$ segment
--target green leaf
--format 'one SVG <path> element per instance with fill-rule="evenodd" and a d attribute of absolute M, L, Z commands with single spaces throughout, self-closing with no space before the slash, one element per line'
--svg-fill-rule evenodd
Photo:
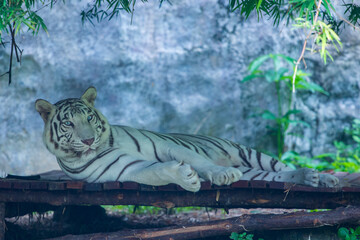
<path fill-rule="evenodd" d="M 293 114 L 296 115 L 294 114 L 298 114 L 302 112 L 301 110 L 292 109 L 288 111 L 284 114 L 283 118 L 284 117 L 286 117 L 286 118 Z"/>
<path fill-rule="evenodd" d="M 277 54 L 277 56 L 281 57 L 283 59 L 290 64 L 290 65 L 295 66 L 296 60 L 292 58 L 282 54 Z"/>
<path fill-rule="evenodd" d="M 272 69 L 271 69 L 267 71 L 266 71 L 264 75 L 264 76 L 266 80 L 266 81 L 270 82 L 279 81 L 280 79 L 279 80 L 278 75 L 276 71 Z"/>
<path fill-rule="evenodd" d="M 360 235 L 360 226 L 358 226 L 357 228 L 356 226 L 355 233 L 358 235 Z"/>
<path fill-rule="evenodd" d="M 263 0 L 258 0 L 258 2 L 256 8 L 259 12 L 259 10 Z"/>
<path fill-rule="evenodd" d="M 355 135 L 352 136 L 355 142 L 360 143 L 360 137 Z"/>
<path fill-rule="evenodd" d="M 275 120 L 277 119 L 276 115 L 268 110 L 265 110 L 261 115 L 262 118 L 265 119 L 271 120 Z"/>
<path fill-rule="evenodd" d="M 282 155 L 281 160 L 285 160 L 294 158 L 300 155 L 296 152 L 294 151 L 288 151 L 286 152 Z"/>
<path fill-rule="evenodd" d="M 316 91 L 324 94 L 328 96 L 329 96 L 329 93 L 326 91 L 319 85 L 315 83 L 311 82 L 309 82 L 303 79 L 299 79 L 299 80 L 296 84 L 296 88 L 299 89 L 312 91 L 312 92 Z"/>
<path fill-rule="evenodd" d="M 311 125 L 304 121 L 300 120 L 289 120 L 289 123 L 291 123 L 295 125 L 299 124 L 307 127 L 311 128 Z"/>
<path fill-rule="evenodd" d="M 249 75 L 243 78 L 244 79 L 240 81 L 242 82 L 246 82 L 251 80 L 255 78 L 260 78 L 264 76 L 265 75 L 257 74 L 252 74 L 250 75 Z"/>
<path fill-rule="evenodd" d="M 261 56 L 255 59 L 255 60 L 250 63 L 248 70 L 252 73 L 260 67 L 264 62 L 265 61 L 271 57 L 268 55 L 264 55 L 262 56 Z"/>

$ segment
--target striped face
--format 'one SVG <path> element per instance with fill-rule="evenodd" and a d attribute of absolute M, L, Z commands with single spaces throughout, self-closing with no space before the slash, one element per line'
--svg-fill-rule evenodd
<path fill-rule="evenodd" d="M 97 110 L 93 106 L 94 99 L 88 98 L 86 94 L 89 90 L 79 99 L 67 99 L 60 101 L 54 105 L 49 103 L 44 100 L 38 100 L 36 103 L 36 107 L 45 122 L 45 127 L 43 137 L 44 142 L 48 150 L 56 156 L 56 157 L 70 159 L 90 159 L 96 156 L 96 152 L 103 143 L 106 143 L 109 137 L 110 127 L 104 116 Z"/>

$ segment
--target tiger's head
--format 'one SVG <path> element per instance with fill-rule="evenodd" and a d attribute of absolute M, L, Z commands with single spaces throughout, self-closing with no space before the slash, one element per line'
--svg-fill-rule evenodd
<path fill-rule="evenodd" d="M 73 98 L 62 100 L 53 105 L 45 100 L 38 99 L 35 104 L 36 109 L 40 114 L 45 124 L 43 136 L 43 140 L 48 150 L 56 156 L 56 157 L 64 159 L 90 159 L 96 156 L 96 150 L 109 139 L 110 131 L 110 126 L 107 120 L 98 110 L 94 108 L 94 102 L 97 94 L 95 87 L 90 87 L 85 92 L 81 98 Z"/>

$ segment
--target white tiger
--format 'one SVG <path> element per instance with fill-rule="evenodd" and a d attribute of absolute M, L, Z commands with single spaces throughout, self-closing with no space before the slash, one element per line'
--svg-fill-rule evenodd
<path fill-rule="evenodd" d="M 254 150 L 230 141 L 208 136 L 184 134 L 164 134 L 123 126 L 110 125 L 100 111 L 94 108 L 94 102 L 97 94 L 95 87 L 89 87 L 80 99 L 72 98 L 63 100 L 53 104 L 41 99 L 37 100 L 35 106 L 45 123 L 43 140 L 48 150 L 55 155 L 62 170 L 71 178 L 88 182 L 125 181 L 130 181 L 157 186 L 174 183 L 189 191 L 197 192 L 200 188 L 200 179 L 208 180 L 217 185 L 228 185 L 241 179 L 248 180 L 256 180 L 279 181 L 310 185 L 316 187 L 320 185 L 331 187 L 338 185 L 339 181 L 336 177 L 328 174 L 320 174 L 314 170 L 305 168 L 294 170 L 273 158 Z"/>

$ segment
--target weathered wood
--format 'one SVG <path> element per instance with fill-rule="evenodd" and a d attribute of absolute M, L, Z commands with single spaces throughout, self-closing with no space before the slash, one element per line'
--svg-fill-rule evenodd
<path fill-rule="evenodd" d="M 350 205 L 360 205 L 360 194 L 351 192 L 325 192 L 320 194 L 315 192 L 300 192 L 269 189 L 260 189 L 254 188 L 240 189 L 222 189 L 202 191 L 195 193 L 184 191 L 145 191 L 125 190 L 89 191 L 79 190 L 75 191 L 72 189 L 62 191 L 22 190 L 14 190 L 4 189 L 0 191 L 0 201 L 4 202 L 45 203 L 57 206 L 64 205 L 79 205 L 83 204 L 98 205 L 155 205 L 159 205 L 159 202 L 165 202 L 175 207 L 196 206 L 206 207 L 235 208 L 252 208 L 256 207 L 269 208 L 326 209 L 332 209 L 338 207 Z"/>
<path fill-rule="evenodd" d="M 164 240 L 172 239 L 176 240 L 187 239 L 199 239 L 207 237 L 228 236 L 233 232 L 255 231 L 276 230 L 298 229 L 311 228 L 318 228 L 324 226 L 330 226 L 349 223 L 356 224 L 360 219 L 360 207 L 343 207 L 331 211 L 323 212 L 298 212 L 287 214 L 265 214 L 245 215 L 238 217 L 221 220 L 212 221 L 204 223 L 181 226 L 141 230 L 131 230 L 108 233 L 80 235 L 75 236 L 71 235 L 53 239 L 53 240 L 94 239 L 100 240 L 101 239 L 155 239 Z"/>
<path fill-rule="evenodd" d="M 5 204 L 4 202 L 0 202 L 0 240 L 6 239 L 5 238 L 5 231 L 6 227 L 5 222 Z"/>

